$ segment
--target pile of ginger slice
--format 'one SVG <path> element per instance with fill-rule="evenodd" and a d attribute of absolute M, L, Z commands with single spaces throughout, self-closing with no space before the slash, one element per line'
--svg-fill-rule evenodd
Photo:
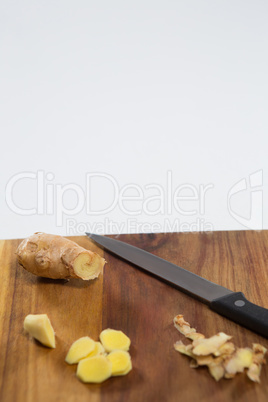
<path fill-rule="evenodd" d="M 194 368 L 201 366 L 207 366 L 210 373 L 217 382 L 222 378 L 232 379 L 238 373 L 242 373 L 246 368 L 248 378 L 255 382 L 260 383 L 260 377 L 262 364 L 265 363 L 264 357 L 267 351 L 265 347 L 257 343 L 253 343 L 252 348 L 238 348 L 229 340 L 233 337 L 221 332 L 207 339 L 203 334 L 196 332 L 196 329 L 191 327 L 189 323 L 185 321 L 183 315 L 177 315 L 173 321 L 175 326 L 184 336 L 193 342 L 190 344 L 186 345 L 181 341 L 177 341 L 174 345 L 175 350 L 192 358 L 190 366 Z"/>

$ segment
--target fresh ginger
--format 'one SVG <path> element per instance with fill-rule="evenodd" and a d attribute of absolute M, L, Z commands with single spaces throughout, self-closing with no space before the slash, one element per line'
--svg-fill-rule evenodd
<path fill-rule="evenodd" d="M 108 354 L 107 358 L 112 364 L 112 376 L 126 375 L 132 368 L 131 359 L 129 353 L 125 351 L 121 350 L 115 350 Z"/>
<path fill-rule="evenodd" d="M 24 323 L 24 329 L 32 336 L 41 343 L 46 346 L 51 348 L 55 348 L 55 334 L 53 328 L 49 319 L 46 314 L 30 314 L 25 317 Z"/>
<path fill-rule="evenodd" d="M 18 259 L 20 265 L 28 271 L 38 276 L 56 279 L 79 278 L 86 280 L 97 278 L 105 265 L 105 260 L 96 253 L 79 246 L 74 242 L 66 238 L 60 236 L 42 233 L 37 233 L 22 241 L 16 252 Z"/>
<path fill-rule="evenodd" d="M 78 363 L 77 371 L 76 373 L 78 378 L 82 381 L 86 383 L 100 383 L 106 380 L 111 376 L 112 372 L 112 363 L 108 360 L 106 356 L 100 355 L 96 356 L 83 359 Z"/>
<path fill-rule="evenodd" d="M 128 351 L 131 343 L 129 338 L 121 331 L 110 329 L 106 329 L 101 332 L 100 337 L 101 342 L 107 352 L 110 352 L 114 350 L 121 350 Z"/>
<path fill-rule="evenodd" d="M 81 359 L 85 358 L 91 353 L 94 351 L 96 345 L 94 340 L 87 336 L 80 338 L 73 343 L 70 348 L 65 359 L 65 361 L 69 364 L 73 364 L 78 363 Z"/>

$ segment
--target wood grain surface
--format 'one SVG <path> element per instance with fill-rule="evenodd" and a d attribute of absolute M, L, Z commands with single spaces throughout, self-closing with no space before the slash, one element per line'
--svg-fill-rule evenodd
<path fill-rule="evenodd" d="M 250 346 L 254 341 L 268 347 L 268 340 L 211 311 L 208 307 L 129 264 L 100 249 L 86 237 L 74 237 L 75 241 L 83 247 L 97 251 L 104 256 L 107 262 L 103 276 L 91 282 L 85 282 L 80 280 L 56 281 L 39 278 L 27 272 L 17 265 L 15 251 L 21 240 L 0 241 L 0 402 L 84 401 L 103 402 L 126 401 L 130 402 L 195 401 L 268 401 L 268 365 L 263 366 L 260 385 L 251 382 L 245 374 L 239 374 L 232 380 L 223 379 L 217 382 L 210 376 L 206 368 L 189 368 L 189 359 L 175 351 L 173 347 L 174 342 L 184 338 L 173 326 L 173 317 L 181 313 L 199 331 L 208 336 L 223 331 L 233 336 L 234 343 L 238 346 Z M 234 291 L 242 291 L 250 301 L 268 308 L 268 231 L 237 231 L 231 232 L 156 234 L 119 235 L 118 239 L 140 247 Z M 102 384 L 83 384 L 75 377 L 76 366 L 67 365 L 64 360 L 70 344 L 79 337 L 88 335 L 97 340 L 100 332 L 106 328 L 121 329 L 132 339 L 130 351 L 134 368 L 127 376 L 111 378 Z M 57 347 L 53 350 L 44 347 L 23 332 L 23 320 L 28 313 L 47 313 L 56 332 Z"/>

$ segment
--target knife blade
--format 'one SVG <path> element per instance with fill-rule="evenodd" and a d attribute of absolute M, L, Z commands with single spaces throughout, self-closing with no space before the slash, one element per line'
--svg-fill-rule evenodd
<path fill-rule="evenodd" d="M 86 233 L 88 237 L 112 253 L 135 265 L 145 271 L 152 274 L 193 297 L 208 305 L 214 311 L 251 330 L 267 338 L 268 336 L 268 309 L 254 304 L 247 300 L 242 292 L 235 292 L 199 276 L 187 270 L 150 253 L 142 249 L 112 238 L 94 234 Z"/>

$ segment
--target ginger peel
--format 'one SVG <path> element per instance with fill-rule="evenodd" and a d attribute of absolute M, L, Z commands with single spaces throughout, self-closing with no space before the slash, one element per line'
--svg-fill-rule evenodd
<path fill-rule="evenodd" d="M 178 315 L 173 320 L 176 328 L 187 338 L 192 340 L 192 344 L 184 345 L 182 341 L 178 341 L 174 345 L 175 350 L 192 358 L 190 366 L 196 368 L 200 366 L 207 366 L 210 373 L 217 382 L 222 378 L 233 378 L 237 373 L 241 373 L 247 370 L 247 375 L 249 379 L 255 382 L 260 382 L 261 365 L 266 362 L 264 357 L 268 349 L 259 344 L 253 344 L 253 348 L 238 348 L 230 341 L 231 336 L 221 332 L 209 338 L 205 338 L 204 334 L 198 334 L 194 328 L 192 328 L 188 322 L 184 320 L 183 315 Z"/>

